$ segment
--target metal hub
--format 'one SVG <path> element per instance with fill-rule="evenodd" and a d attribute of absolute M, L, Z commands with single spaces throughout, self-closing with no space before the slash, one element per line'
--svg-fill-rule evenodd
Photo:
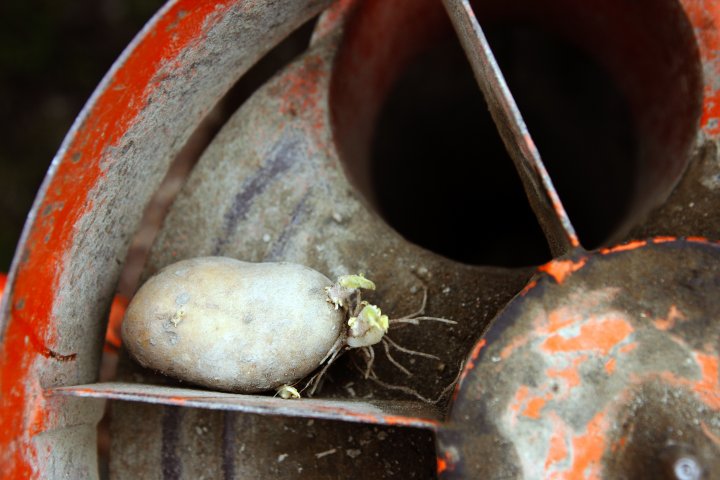
<path fill-rule="evenodd" d="M 720 298 L 713 294 L 720 284 L 720 246 L 703 242 L 661 238 L 589 254 L 577 255 L 545 265 L 543 274 L 505 308 L 488 329 L 465 370 L 447 425 L 437 433 L 446 478 L 498 478 L 531 476 L 573 478 L 686 478 L 675 470 L 702 472 L 689 478 L 705 478 L 719 471 L 720 379 L 718 375 Z"/>

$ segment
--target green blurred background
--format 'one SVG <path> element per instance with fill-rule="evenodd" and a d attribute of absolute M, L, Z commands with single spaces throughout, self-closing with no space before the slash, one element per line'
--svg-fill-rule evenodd
<path fill-rule="evenodd" d="M 0 33 L 0 271 L 7 272 L 26 217 L 47 169 L 65 134 L 100 80 L 125 47 L 146 22 L 163 4 L 164 0 L 1 0 L 0 5 L 0 18 L 4 20 Z"/>

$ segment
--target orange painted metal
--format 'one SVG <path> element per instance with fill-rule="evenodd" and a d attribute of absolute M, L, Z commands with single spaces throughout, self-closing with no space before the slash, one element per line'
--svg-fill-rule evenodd
<path fill-rule="evenodd" d="M 122 345 L 121 330 L 122 321 L 129 302 L 127 298 L 122 295 L 116 295 L 113 300 L 111 307 L 105 339 L 104 350 L 107 352 L 117 352 Z"/>
<path fill-rule="evenodd" d="M 95 204 L 91 194 L 106 175 L 101 162 L 107 149 L 118 147 L 123 136 L 138 120 L 153 94 L 163 87 L 163 69 L 182 63 L 184 51 L 198 43 L 232 5 L 250 5 L 255 2 L 211 0 L 174 0 L 144 30 L 92 99 L 56 158 L 27 225 L 3 299 L 3 315 L 0 325 L 0 460 L 2 478 L 29 478 L 39 476 L 38 453 L 33 438 L 48 430 L 57 422 L 40 379 L 44 362 L 75 362 L 77 352 L 57 350 L 62 336 L 54 310 L 66 261 L 77 240 L 79 222 L 87 213 L 105 206 Z M 531 331 L 514 337 L 493 355 L 499 333 L 493 330 L 477 343 L 462 374 L 462 380 L 455 393 L 460 408 L 464 402 L 479 400 L 480 391 L 474 382 L 480 368 L 507 361 L 534 342 L 540 352 L 559 360 L 541 373 L 546 383 L 516 385 L 507 401 L 511 425 L 544 421 L 549 425 L 546 454 L 540 467 L 560 478 L 594 477 L 601 474 L 603 457 L 611 450 L 620 455 L 635 445 L 634 431 L 610 435 L 614 409 L 600 409 L 579 428 L 554 410 L 559 403 L 572 400 L 574 392 L 588 385 L 582 371 L 599 358 L 598 371 L 606 378 L 620 378 L 626 361 L 646 347 L 637 337 L 637 322 L 620 314 L 578 318 L 578 305 L 589 310 L 604 300 L 593 295 L 573 299 L 574 308 L 557 308 L 538 318 Z M 651 328 L 678 348 L 691 353 L 686 357 L 698 373 L 694 377 L 667 370 L 655 375 L 657 381 L 683 392 L 691 392 L 692 398 L 711 410 L 720 410 L 717 346 L 708 342 L 691 345 L 681 333 L 692 320 L 681 305 L 671 304 L 664 314 L 649 318 L 643 332 Z M 705 136 L 720 136 L 720 22 L 720 7 L 716 0 L 680 0 L 692 24 L 703 64 L 704 94 L 700 126 Z M 598 259 L 637 254 L 649 249 L 688 246 L 715 248 L 700 237 L 659 237 L 600 250 L 597 254 L 579 254 L 547 263 L 517 299 L 529 302 L 547 288 L 564 288 Z M 447 434 L 436 465 L 440 474 L 460 474 L 465 458 L 450 447 L 460 437 L 457 419 L 439 429 Z M 123 302 L 117 299 L 108 336 L 108 348 L 118 348 L 117 327 Z M 720 448 L 718 428 L 703 420 L 698 427 L 708 442 Z M 313 85 L 300 78 L 292 93 L 312 99 Z M 388 416 L 384 422 L 405 425 L 408 417 Z M 627 375 L 627 385 L 635 386 L 642 378 Z M 490 426 L 481 424 L 477 433 L 492 435 Z M 287 104 L 287 109 L 310 106 Z"/>
<path fill-rule="evenodd" d="M 502 312 L 476 347 L 460 378 L 449 423 L 438 431 L 440 452 L 458 452 L 451 472 L 445 459 L 439 471 L 443 478 L 492 478 L 514 472 L 522 476 L 531 473 L 546 478 L 608 478 L 625 475 L 666 453 L 667 445 L 683 444 L 693 453 L 671 458 L 696 461 L 706 472 L 716 472 L 717 447 L 711 447 L 720 432 L 711 419 L 720 415 L 720 352 L 717 345 L 718 325 L 715 321 L 720 308 L 714 287 L 720 280 L 720 245 L 713 242 L 660 237 L 590 253 L 582 253 L 541 266 L 532 285 Z M 485 447 L 484 455 L 494 456 L 494 462 L 480 463 L 475 459 Z M 675 397 L 677 406 L 669 407 L 662 395 Z M 650 421 L 635 411 L 646 407 Z M 678 435 L 667 422 L 677 422 Z"/>
<path fill-rule="evenodd" d="M 720 134 L 720 83 L 716 81 L 720 76 L 720 4 L 713 0 L 681 0 L 684 9 L 694 27 L 699 49 L 707 79 L 704 88 L 703 110 L 700 124 L 702 129 L 709 135 L 715 136 Z"/>
<path fill-rule="evenodd" d="M 77 222 L 88 211 L 96 207 L 87 198 L 103 175 L 100 160 L 105 149 L 116 144 L 141 113 L 149 96 L 159 85 L 156 74 L 166 62 L 180 61 L 180 55 L 188 45 L 201 39 L 204 31 L 220 18 L 219 14 L 233 2 L 212 0 L 180 0 L 171 3 L 155 23 L 150 25 L 125 61 L 114 71 L 108 84 L 92 101 L 82 123 L 75 126 L 71 142 L 58 154 L 34 211 L 39 213 L 28 226 L 5 303 L 9 313 L 2 325 L 0 359 L 0 462 L 4 478 L 28 478 L 38 473 L 33 469 L 36 455 L 31 437 L 52 423 L 34 367 L 38 357 L 67 361 L 74 360 L 73 352 L 56 352 L 53 347 L 57 334 L 52 310 L 64 257 L 71 246 Z"/>
<path fill-rule="evenodd" d="M 356 400 L 352 401 L 306 398 L 289 401 L 277 397 L 261 395 L 248 395 L 151 385 L 119 383 L 99 383 L 95 384 L 56 388 L 45 391 L 48 396 L 66 396 L 92 398 L 115 399 L 167 405 L 234 411 L 249 413 L 270 413 L 274 415 L 339 420 L 348 422 L 376 424 L 427 429 L 434 430 L 440 426 L 440 412 L 433 406 L 413 401 L 400 402 L 390 401 Z"/>

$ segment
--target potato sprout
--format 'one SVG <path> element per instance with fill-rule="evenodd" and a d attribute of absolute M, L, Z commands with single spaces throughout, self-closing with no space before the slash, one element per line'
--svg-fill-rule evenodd
<path fill-rule="evenodd" d="M 439 357 L 402 347 L 387 336 L 388 329 L 397 324 L 418 324 L 422 320 L 456 323 L 445 319 L 423 316 L 427 297 L 426 290 L 419 312 L 392 320 L 377 306 L 362 300 L 361 290 L 375 290 L 375 283 L 361 275 L 343 275 L 334 283 L 312 268 L 288 263 L 249 263 L 223 257 L 203 257 L 178 262 L 161 270 L 141 287 L 129 305 L 122 328 L 123 340 L 130 354 L 142 365 L 181 380 L 221 390 L 246 393 L 275 390 L 282 399 L 299 398 L 301 390 L 312 396 L 331 364 L 348 349 L 361 349 L 365 361 L 364 376 L 381 384 L 373 369 L 375 358 L 374 345 L 381 344 L 388 360 L 406 375 L 412 373 L 392 357 L 390 349 L 434 359 Z M 300 391 L 293 386 L 317 369 Z M 408 388 L 389 385 L 396 388 L 421 397 Z"/>

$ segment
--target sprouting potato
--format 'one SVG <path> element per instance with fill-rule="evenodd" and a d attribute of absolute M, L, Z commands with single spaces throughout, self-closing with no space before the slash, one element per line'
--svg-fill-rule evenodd
<path fill-rule="evenodd" d="M 219 390 L 247 393 L 275 390 L 281 398 L 298 398 L 305 388 L 312 395 L 331 364 L 349 348 L 361 349 L 365 358 L 364 376 L 384 386 L 397 389 L 427 401 L 412 389 L 386 384 L 377 378 L 372 367 L 375 356 L 372 346 L 382 342 L 387 359 L 407 375 L 412 374 L 391 356 L 390 347 L 405 353 L 440 360 L 436 356 L 402 347 L 385 335 L 391 324 L 418 324 L 421 319 L 453 324 L 452 320 L 422 316 L 427 298 L 427 289 L 420 310 L 411 315 L 391 320 L 377 307 L 361 299 L 361 290 L 375 290 L 375 283 L 361 275 L 343 275 L 334 283 L 320 273 L 308 267 L 287 263 L 249 263 L 223 257 L 202 257 L 181 261 L 164 268 L 142 286 L 129 304 L 122 327 L 123 342 L 130 353 L 140 364 L 177 379 Z M 319 368 L 299 392 L 293 385 Z"/>
<path fill-rule="evenodd" d="M 290 384 L 306 376 L 315 369 L 344 334 L 344 312 L 329 304 L 326 289 L 333 284 L 328 278 L 313 269 L 289 263 L 249 263 L 222 257 L 205 257 L 181 261 L 163 269 L 144 284 L 130 302 L 122 328 L 123 341 L 132 356 L 142 365 L 178 379 L 220 390 L 249 393 L 274 389 L 281 385 Z"/>

